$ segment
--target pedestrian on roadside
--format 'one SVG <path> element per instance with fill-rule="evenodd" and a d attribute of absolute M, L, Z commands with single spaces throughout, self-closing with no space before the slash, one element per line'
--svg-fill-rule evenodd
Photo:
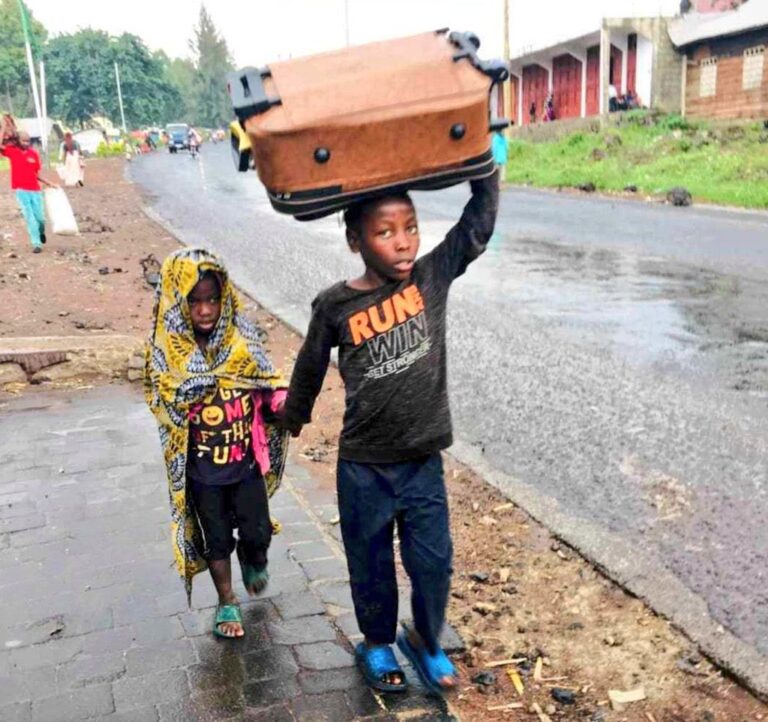
<path fill-rule="evenodd" d="M 153 329 L 146 348 L 145 397 L 158 422 L 170 490 L 173 544 L 177 568 L 184 582 L 190 602 L 193 576 L 209 568 L 219 600 L 212 632 L 217 636 L 238 639 L 245 634 L 240 606 L 232 585 L 231 554 L 236 549 L 245 588 L 251 596 L 262 592 L 268 583 L 267 554 L 273 531 L 267 499 L 278 487 L 283 469 L 288 438 L 284 431 L 274 425 L 274 414 L 284 402 L 286 384 L 262 348 L 260 330 L 241 314 L 239 299 L 219 258 L 200 248 L 183 248 L 167 257 L 162 266 L 155 296 Z M 233 537 L 233 526 L 238 528 L 238 540 Z"/>
<path fill-rule="evenodd" d="M 506 183 L 506 174 L 508 158 L 508 142 L 502 130 L 497 130 L 493 133 L 491 146 L 494 162 L 498 168 L 499 180 L 500 184 Z"/>
<path fill-rule="evenodd" d="M 551 122 L 555 120 L 555 112 L 553 96 L 552 94 L 549 94 L 546 99 L 544 113 L 543 118 L 544 122 Z"/>
<path fill-rule="evenodd" d="M 59 151 L 59 162 L 63 164 L 62 177 L 65 187 L 84 186 L 84 167 L 81 149 L 78 142 L 74 139 L 72 133 L 68 131 L 64 136 L 64 141 L 61 143 Z"/>
<path fill-rule="evenodd" d="M 536 120 L 537 109 L 535 101 L 532 101 L 529 108 L 529 120 L 530 124 L 535 124 Z"/>
<path fill-rule="evenodd" d="M 11 188 L 15 193 L 20 208 L 26 223 L 33 253 L 40 253 L 46 241 L 44 205 L 40 183 L 52 188 L 58 188 L 57 184 L 48 181 L 40 175 L 41 167 L 40 155 L 32 148 L 29 134 L 24 131 L 15 133 L 15 127 L 10 116 L 5 116 L 0 134 L 0 155 L 9 159 Z"/>
<path fill-rule="evenodd" d="M 282 421 L 294 436 L 310 421 L 314 403 L 323 385 L 332 347 L 338 347 L 339 368 L 346 389 L 346 407 L 339 447 L 337 485 L 341 529 L 347 557 L 355 614 L 364 639 L 356 648 L 356 660 L 369 685 L 380 691 L 403 692 L 407 682 L 390 646 L 396 641 L 430 691 L 440 694 L 457 686 L 457 671 L 438 642 L 445 615 L 452 570 L 452 546 L 441 452 L 453 442 L 446 383 L 446 304 L 450 286 L 485 249 L 493 231 L 498 205 L 498 179 L 495 173 L 485 179 L 471 182 L 472 195 L 459 221 L 435 249 L 416 261 L 420 241 L 415 209 L 408 194 L 390 195 L 354 204 L 345 211 L 346 237 L 351 251 L 361 255 L 366 269 L 360 277 L 334 284 L 315 298 L 309 330 L 295 364 Z M 412 583 L 413 626 L 397 636 L 398 596 L 392 536 L 397 525 L 403 563 Z"/>
<path fill-rule="evenodd" d="M 613 83 L 609 83 L 609 112 L 616 112 L 618 109 L 618 92 L 616 87 Z"/>

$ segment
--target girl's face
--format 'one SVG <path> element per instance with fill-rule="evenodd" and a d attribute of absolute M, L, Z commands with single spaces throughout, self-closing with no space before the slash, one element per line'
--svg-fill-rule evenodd
<path fill-rule="evenodd" d="M 217 279 L 213 277 L 206 277 L 197 283 L 189 295 L 188 300 L 193 327 L 195 335 L 206 338 L 213 332 L 221 314 L 221 292 L 220 285 Z"/>

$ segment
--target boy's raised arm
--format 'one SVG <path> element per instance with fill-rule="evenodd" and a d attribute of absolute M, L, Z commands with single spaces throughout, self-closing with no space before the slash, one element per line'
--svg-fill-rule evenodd
<path fill-rule="evenodd" d="M 448 233 L 444 241 L 431 252 L 437 275 L 449 281 L 463 274 L 470 263 L 483 253 L 493 233 L 498 209 L 499 193 L 498 170 L 490 176 L 480 180 L 470 181 L 472 196 L 465 206 L 461 217 L 458 222 Z"/>
<path fill-rule="evenodd" d="M 316 398 L 320 392 L 330 359 L 331 349 L 336 343 L 334 330 L 322 309 L 321 305 L 316 299 L 313 305 L 313 312 L 306 338 L 298 355 L 291 378 L 288 394 L 283 411 L 283 425 L 296 436 L 304 424 L 309 423 Z"/>

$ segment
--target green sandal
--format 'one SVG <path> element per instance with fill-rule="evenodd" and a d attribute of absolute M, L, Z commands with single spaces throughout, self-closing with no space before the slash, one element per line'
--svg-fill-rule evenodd
<path fill-rule="evenodd" d="M 219 628 L 220 625 L 226 623 L 239 623 L 243 628 L 243 621 L 240 606 L 237 604 L 218 605 L 213 627 L 213 634 L 219 637 L 227 639 L 239 639 L 243 636 L 229 635 L 222 632 Z"/>

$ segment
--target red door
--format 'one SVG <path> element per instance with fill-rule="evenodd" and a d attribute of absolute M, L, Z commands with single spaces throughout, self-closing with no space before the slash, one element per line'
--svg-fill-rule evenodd
<path fill-rule="evenodd" d="M 632 34 L 628 36 L 627 78 L 627 92 L 636 93 L 636 73 L 637 51 L 637 34 Z"/>
<path fill-rule="evenodd" d="M 611 44 L 610 68 L 609 83 L 614 85 L 619 95 L 622 95 L 622 58 L 623 54 L 621 50 L 615 46 Z"/>
<path fill-rule="evenodd" d="M 556 118 L 565 118 L 580 117 L 581 111 L 581 84 L 582 66 L 581 62 L 570 54 L 564 54 L 553 59 L 553 99 Z"/>
<path fill-rule="evenodd" d="M 587 85 L 586 114 L 590 116 L 599 114 L 600 110 L 599 94 L 600 88 L 600 46 L 599 45 L 588 48 L 587 55 Z"/>
<path fill-rule="evenodd" d="M 535 105 L 535 121 L 541 120 L 549 88 L 549 82 L 548 73 L 546 69 L 538 65 L 531 65 L 523 67 L 523 120 L 524 124 L 530 123 L 531 110 L 533 105 Z"/>

